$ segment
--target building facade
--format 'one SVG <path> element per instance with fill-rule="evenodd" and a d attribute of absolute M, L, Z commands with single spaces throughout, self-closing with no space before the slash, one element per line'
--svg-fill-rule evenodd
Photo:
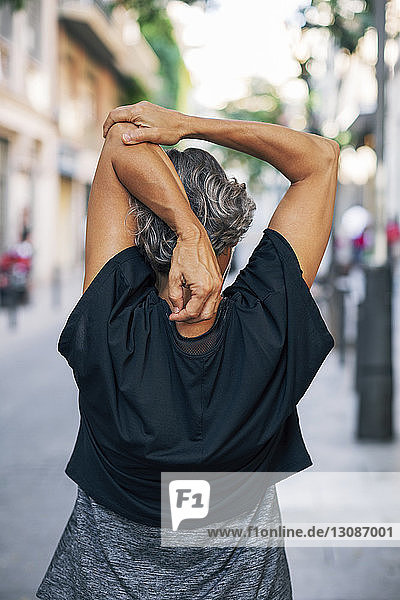
<path fill-rule="evenodd" d="M 80 264 L 83 259 L 87 204 L 91 183 L 103 142 L 102 124 L 108 112 L 127 98 L 133 80 L 150 95 L 160 87 L 158 58 L 142 36 L 133 13 L 119 7 L 111 15 L 106 2 L 93 0 L 30 0 L 22 10 L 12 12 L 7 4 L 0 9 L 0 251 L 8 249 L 29 231 L 34 253 L 32 279 L 33 284 L 50 281 L 56 269 L 66 271 Z"/>
<path fill-rule="evenodd" d="M 24 226 L 29 230 L 34 249 L 34 271 L 40 279 L 51 271 L 53 251 L 55 243 L 54 230 L 58 192 L 57 162 L 58 128 L 56 115 L 57 35 L 57 7 L 53 0 L 42 0 L 27 4 L 26 10 L 12 12 L 7 4 L 0 8 L 0 50 L 1 54 L 0 89 L 0 251 L 3 252 L 21 239 Z"/>

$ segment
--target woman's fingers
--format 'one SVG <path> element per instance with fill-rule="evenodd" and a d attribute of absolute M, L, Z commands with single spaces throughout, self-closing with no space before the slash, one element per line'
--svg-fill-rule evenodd
<path fill-rule="evenodd" d="M 157 128 L 142 127 L 138 127 L 137 130 L 129 133 L 125 133 L 121 136 L 123 141 L 126 145 L 130 145 L 142 142 L 160 143 L 159 140 L 161 139 L 159 132 Z"/>
<path fill-rule="evenodd" d="M 179 322 L 183 321 L 193 323 L 211 319 L 215 313 L 215 303 L 214 294 L 211 293 L 205 300 L 204 297 L 193 294 L 187 303 L 185 307 L 176 314 L 172 313 L 170 319 Z"/>
<path fill-rule="evenodd" d="M 170 320 L 193 323 L 211 319 L 216 313 L 221 298 L 220 291 L 221 291 L 220 278 L 217 273 L 213 280 L 209 271 L 206 277 L 201 277 L 202 268 L 199 267 L 194 268 L 195 274 L 187 279 L 193 283 L 184 285 L 182 283 L 182 279 L 186 280 L 186 277 L 181 273 L 179 277 L 175 277 L 173 273 L 169 280 L 169 298 L 174 307 L 179 307 L 179 312 L 172 312 L 170 316 Z M 183 306 L 183 291 L 184 287 L 190 289 L 191 295 L 185 306 Z"/>
<path fill-rule="evenodd" d="M 176 309 L 179 311 L 183 309 L 184 303 L 184 297 L 182 283 L 180 273 L 171 267 L 169 275 L 168 285 L 169 293 L 169 298 L 173 306 L 173 312 L 177 312 Z"/>
<path fill-rule="evenodd" d="M 220 268 L 208 235 L 204 233 L 199 239 L 185 239 L 179 238 L 173 252 L 168 282 L 169 292 L 169 298 L 174 307 L 180 308 L 179 312 L 171 314 L 170 319 L 178 321 L 198 322 L 212 318 L 215 313 L 215 306 L 218 300 L 222 286 L 222 278 Z M 184 308 L 182 298 L 183 286 L 184 282 L 190 291 L 190 298 Z"/>
<path fill-rule="evenodd" d="M 148 141 L 170 145 L 177 143 L 185 133 L 186 129 L 184 125 L 187 121 L 188 117 L 178 111 L 160 106 L 147 101 L 141 101 L 131 105 L 120 106 L 114 109 L 109 113 L 103 125 L 103 137 L 106 137 L 110 128 L 114 123 L 121 122 L 130 122 L 152 131 L 151 135 L 156 137 L 139 141 Z M 158 133 L 153 133 L 158 129 Z"/>
<path fill-rule="evenodd" d="M 112 125 L 118 122 L 128 122 L 133 123 L 137 115 L 137 110 L 134 105 L 127 105 L 118 107 L 110 111 L 103 125 L 103 137 L 105 138 L 109 130 Z"/>

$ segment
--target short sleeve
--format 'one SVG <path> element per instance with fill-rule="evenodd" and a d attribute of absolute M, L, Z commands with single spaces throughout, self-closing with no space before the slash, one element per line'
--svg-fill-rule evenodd
<path fill-rule="evenodd" d="M 57 348 L 61 355 L 65 358 L 76 374 L 79 369 L 79 360 L 89 348 L 95 349 L 101 354 L 101 347 L 106 343 L 108 323 L 126 308 L 131 309 L 145 294 L 149 286 L 153 285 L 156 274 L 135 245 L 124 249 L 109 259 L 103 266 L 91 282 L 74 307 L 68 318 L 60 335 Z"/>
<path fill-rule="evenodd" d="M 327 356 L 334 346 L 334 340 L 308 287 L 302 276 L 302 270 L 292 246 L 282 234 L 270 228 L 266 228 L 259 243 L 253 252 L 246 266 L 239 273 L 234 283 L 223 292 L 229 295 L 239 292 L 239 296 L 252 297 L 254 302 L 263 306 L 265 319 L 271 319 L 283 333 L 284 344 L 281 350 L 281 361 L 285 361 L 285 396 L 288 407 L 295 407 L 304 394 Z M 270 343 L 266 339 L 264 344 Z"/>
<path fill-rule="evenodd" d="M 263 231 L 261 239 L 253 251 L 245 267 L 240 270 L 234 282 L 224 290 L 224 295 L 230 296 L 238 292 L 245 296 L 250 300 L 251 296 L 255 299 L 262 300 L 268 295 L 278 289 L 282 289 L 284 285 L 283 277 L 282 266 L 279 256 L 273 243 L 273 239 L 274 230 L 268 228 Z"/>

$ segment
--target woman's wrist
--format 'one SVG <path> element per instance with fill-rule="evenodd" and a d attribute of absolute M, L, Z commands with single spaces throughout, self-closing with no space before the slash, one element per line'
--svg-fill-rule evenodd
<path fill-rule="evenodd" d="M 183 122 L 183 134 L 180 138 L 193 139 L 206 139 L 206 128 L 207 122 L 211 119 L 204 117 L 200 117 L 192 115 L 185 115 L 185 118 Z M 212 119 L 215 121 L 217 119 Z"/>
<path fill-rule="evenodd" d="M 185 123 L 186 133 L 184 137 L 204 140 L 239 151 L 267 162 L 277 169 L 288 179 L 293 183 L 313 174 L 317 171 L 325 171 L 339 151 L 339 145 L 333 141 L 318 135 L 292 129 L 283 125 L 254 121 L 189 116 Z"/>
<path fill-rule="evenodd" d="M 193 217 L 181 222 L 176 226 L 175 231 L 177 237 L 181 240 L 192 240 L 195 242 L 199 240 L 206 232 L 204 227 L 193 212 Z"/>

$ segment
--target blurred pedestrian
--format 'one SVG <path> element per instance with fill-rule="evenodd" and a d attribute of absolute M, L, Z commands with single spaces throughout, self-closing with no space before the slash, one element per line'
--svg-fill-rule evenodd
<path fill-rule="evenodd" d="M 397 215 L 395 219 L 389 219 L 386 230 L 387 234 L 388 248 L 390 259 L 394 260 L 398 258 L 400 254 L 400 227 Z"/>

